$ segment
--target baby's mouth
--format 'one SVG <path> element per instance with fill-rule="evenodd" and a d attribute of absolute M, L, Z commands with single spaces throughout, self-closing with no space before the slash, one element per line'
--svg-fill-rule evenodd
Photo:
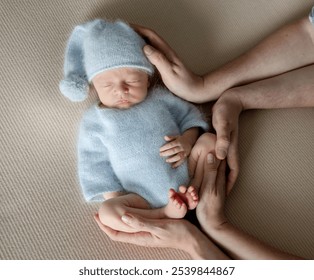
<path fill-rule="evenodd" d="M 121 99 L 123 100 L 119 100 L 118 103 L 129 103 L 129 101 L 125 99 Z"/>

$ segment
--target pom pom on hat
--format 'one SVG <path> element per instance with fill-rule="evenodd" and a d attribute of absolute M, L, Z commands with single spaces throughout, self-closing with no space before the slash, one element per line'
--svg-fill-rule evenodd
<path fill-rule="evenodd" d="M 101 19 L 97 19 L 81 25 L 76 26 L 71 35 L 68 42 L 65 55 L 64 68 L 64 78 L 59 85 L 60 90 L 64 96 L 75 102 L 82 101 L 87 97 L 89 89 L 89 82 L 98 74 L 104 71 L 117 68 L 126 67 L 136 68 L 144 71 L 151 75 L 155 72 L 152 65 L 147 59 L 142 51 L 145 41 L 127 24 L 121 21 L 109 22 Z"/>
<path fill-rule="evenodd" d="M 89 85 L 87 80 L 78 76 L 75 76 L 62 80 L 59 85 L 60 90 L 63 94 L 65 96 L 69 99 L 74 102 L 78 102 L 83 101 L 85 100 L 88 94 L 89 89 Z"/>

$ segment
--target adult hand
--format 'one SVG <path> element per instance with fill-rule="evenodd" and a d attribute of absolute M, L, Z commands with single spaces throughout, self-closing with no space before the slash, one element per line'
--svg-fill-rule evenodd
<path fill-rule="evenodd" d="M 100 221 L 96 213 L 95 219 L 101 230 L 109 236 L 113 241 L 117 241 L 134 244 L 135 245 L 150 247 L 166 247 L 186 251 L 194 259 L 211 259 L 215 260 L 220 259 L 228 259 L 229 257 L 222 252 L 210 239 L 197 228 L 189 222 L 183 219 L 149 219 L 143 218 L 133 215 L 127 214 L 122 217 L 123 221 L 140 232 L 133 233 L 126 233 L 117 231 L 103 225 Z"/>
<path fill-rule="evenodd" d="M 133 29 L 137 32 L 147 40 L 148 40 L 151 45 L 146 45 L 143 50 L 145 54 L 151 63 L 156 66 L 161 75 L 163 81 L 169 90 L 178 96 L 186 100 L 197 103 L 204 102 L 203 91 L 203 78 L 195 74 L 185 67 L 185 66 L 174 51 L 157 33 L 150 29 L 138 25 L 132 24 Z"/>
<path fill-rule="evenodd" d="M 212 122 L 217 135 L 217 140 L 215 150 L 217 158 L 221 160 L 226 159 L 230 170 L 228 177 L 227 186 L 227 194 L 230 192 L 238 176 L 239 172 L 238 142 L 238 124 L 239 116 L 243 108 L 242 104 L 240 100 L 236 94 L 236 88 L 227 91 L 220 97 L 213 107 Z"/>
<path fill-rule="evenodd" d="M 210 153 L 215 153 L 216 137 L 216 135 L 211 133 L 203 133 L 197 140 L 195 144 L 192 149 L 191 153 L 188 159 L 189 174 L 191 179 L 189 185 L 191 185 L 200 189 L 204 175 L 204 164 L 207 159 L 207 155 Z"/>
<path fill-rule="evenodd" d="M 224 212 L 224 208 L 226 195 L 226 161 L 221 161 L 216 158 L 214 154 L 208 153 L 207 160 L 204 164 L 204 176 L 200 192 L 200 200 L 198 205 L 196 209 L 196 214 L 199 222 L 201 226 L 207 234 L 210 234 L 210 229 L 214 227 L 218 227 L 226 222 L 227 222 Z"/>
<path fill-rule="evenodd" d="M 99 219 L 98 214 L 96 214 L 94 218 L 102 231 L 106 234 L 114 241 L 129 243 L 141 246 L 152 247 L 167 247 L 177 249 L 181 249 L 189 252 L 190 248 L 187 240 L 191 237 L 194 238 L 194 231 L 198 231 L 196 227 L 187 221 L 182 219 L 149 219 L 129 214 L 122 215 L 122 220 L 131 227 L 140 232 L 128 233 L 114 230 L 102 224 Z"/>
<path fill-rule="evenodd" d="M 228 222 L 224 212 L 226 195 L 226 182 L 225 178 L 226 164 L 225 160 L 221 161 L 216 158 L 214 154 L 208 153 L 208 160 L 204 165 L 204 179 L 201 188 L 200 200 L 196 210 L 196 215 L 204 233 L 208 235 L 212 241 L 216 243 L 221 248 L 231 257 L 235 259 L 297 259 L 299 257 L 288 254 L 275 249 L 244 232 L 238 229 Z"/>

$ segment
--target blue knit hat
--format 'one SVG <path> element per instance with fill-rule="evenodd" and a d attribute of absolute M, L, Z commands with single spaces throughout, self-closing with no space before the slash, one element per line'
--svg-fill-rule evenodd
<path fill-rule="evenodd" d="M 64 78 L 59 85 L 61 93 L 72 101 L 82 101 L 87 97 L 89 89 L 89 84 L 96 75 L 106 70 L 124 67 L 129 67 L 142 70 L 152 75 L 154 71 L 152 64 L 147 59 L 142 51 L 145 41 L 127 24 L 121 21 L 109 22 L 101 19 L 97 19 L 81 25 L 76 26 L 71 35 L 68 42 L 65 55 L 64 68 Z"/>

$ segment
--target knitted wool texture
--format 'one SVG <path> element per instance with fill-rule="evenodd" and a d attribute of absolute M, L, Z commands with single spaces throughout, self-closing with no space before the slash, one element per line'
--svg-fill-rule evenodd
<path fill-rule="evenodd" d="M 168 191 L 170 187 L 178 190 L 179 185 L 187 185 L 189 181 L 187 162 L 174 169 L 159 154 L 159 150 L 166 142 L 163 136 L 181 134 L 188 129 L 194 127 L 199 127 L 206 131 L 209 125 L 204 121 L 200 112 L 195 106 L 182 100 L 163 88 L 156 88 L 149 91 L 147 98 L 142 102 L 126 110 L 105 108 L 94 105 L 84 115 L 81 124 L 78 145 L 79 162 L 78 166 L 80 181 L 84 196 L 87 201 L 103 201 L 103 193 L 121 191 L 137 193 L 147 200 L 152 207 L 160 207 L 166 205 L 168 201 Z"/>
<path fill-rule="evenodd" d="M 139 69 L 145 71 L 150 75 L 154 72 L 152 64 L 146 58 L 142 50 L 145 42 L 128 24 L 121 21 L 109 22 L 101 19 L 97 19 L 75 27 L 69 39 L 66 49 L 64 63 L 64 78 L 60 83 L 59 88 L 63 95 L 67 97 L 72 101 L 82 101 L 88 96 L 89 84 L 96 75 L 107 70 L 124 67 L 129 67 Z"/>

